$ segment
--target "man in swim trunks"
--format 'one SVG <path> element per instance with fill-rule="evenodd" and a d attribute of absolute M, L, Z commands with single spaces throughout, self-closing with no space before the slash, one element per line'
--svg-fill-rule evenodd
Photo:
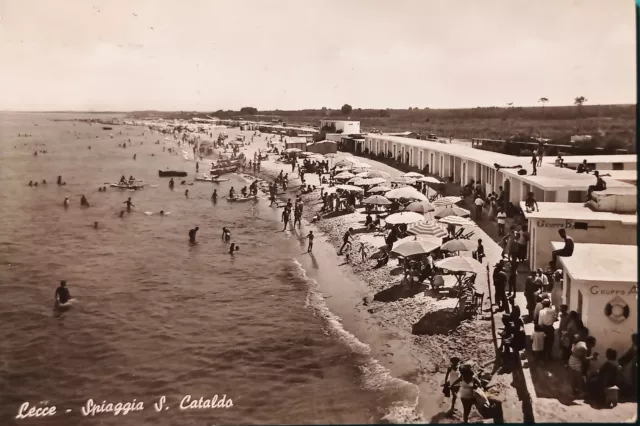
<path fill-rule="evenodd" d="M 199 229 L 200 228 L 196 226 L 195 228 L 190 230 L 189 233 L 189 239 L 191 243 L 196 243 L 196 234 Z"/>
<path fill-rule="evenodd" d="M 70 292 L 69 291 L 66 287 L 66 280 L 61 280 L 60 285 L 56 290 L 55 294 L 55 298 L 56 302 L 60 304 L 64 304 L 68 302 L 71 298 Z"/>
<path fill-rule="evenodd" d="M 230 241 L 231 235 L 229 228 L 223 227 L 222 232 L 222 240 L 226 242 Z"/>
<path fill-rule="evenodd" d="M 231 187 L 229 191 L 229 198 L 235 198 L 235 191 L 234 187 Z"/>
<path fill-rule="evenodd" d="M 345 247 L 348 245 L 350 246 L 351 244 L 350 239 L 351 241 L 352 237 L 351 233 L 353 232 L 353 228 L 349 228 L 343 237 L 343 244 L 340 249 L 338 254 L 341 255 Z"/>
<path fill-rule="evenodd" d="M 131 197 L 129 197 L 129 199 L 122 203 L 127 205 L 126 206 L 127 212 L 129 212 L 131 211 L 131 207 L 136 207 L 132 204 Z"/>
<path fill-rule="evenodd" d="M 307 252 L 310 253 L 312 252 L 314 236 L 313 231 L 310 231 L 307 237 L 309 240 Z"/>

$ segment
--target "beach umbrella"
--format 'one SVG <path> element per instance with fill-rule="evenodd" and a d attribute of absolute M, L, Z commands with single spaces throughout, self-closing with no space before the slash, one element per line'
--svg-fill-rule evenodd
<path fill-rule="evenodd" d="M 434 244 L 438 244 L 438 246 L 442 245 L 442 238 L 429 235 L 421 235 L 417 236 L 411 235 L 400 239 L 393 243 L 392 250 L 403 244 L 411 241 L 415 241 L 419 240 L 433 242 Z M 386 248 L 387 246 L 386 244 L 380 248 Z"/>
<path fill-rule="evenodd" d="M 394 183 L 407 185 L 411 185 L 415 183 L 416 181 L 415 179 L 406 177 L 396 177 L 391 179 L 391 182 Z"/>
<path fill-rule="evenodd" d="M 381 205 L 389 205 L 393 203 L 385 197 L 380 195 L 373 195 L 363 200 L 362 204 Z"/>
<path fill-rule="evenodd" d="M 462 201 L 462 197 L 453 196 L 449 196 L 447 197 L 443 197 L 436 200 L 433 203 L 434 206 L 448 206 L 456 204 L 461 201 Z"/>
<path fill-rule="evenodd" d="M 401 188 L 394 189 L 388 192 L 385 196 L 390 199 L 409 199 L 423 201 L 428 201 L 427 197 L 414 188 L 412 187 L 403 187 Z"/>
<path fill-rule="evenodd" d="M 334 166 L 339 167 L 346 167 L 351 168 L 353 167 L 353 163 L 345 159 L 341 159 L 337 161 L 336 161 L 334 165 Z"/>
<path fill-rule="evenodd" d="M 446 230 L 442 226 L 435 222 L 431 221 L 425 221 L 421 222 L 414 223 L 408 226 L 407 234 L 414 235 L 422 236 L 429 235 L 441 238 L 446 237 L 448 234 Z"/>
<path fill-rule="evenodd" d="M 464 226 L 477 226 L 473 221 L 468 218 L 456 216 L 451 215 L 453 216 L 447 216 L 439 220 L 440 223 L 444 223 L 449 225 Z"/>
<path fill-rule="evenodd" d="M 404 174 L 403 173 L 402 177 L 419 179 L 424 177 L 424 175 L 416 172 L 409 172 Z"/>
<path fill-rule="evenodd" d="M 466 217 L 470 215 L 469 210 L 464 209 L 454 205 L 450 205 L 446 206 L 439 206 L 435 209 L 434 216 L 439 219 L 440 218 L 444 218 L 450 216 L 455 216 Z"/>
<path fill-rule="evenodd" d="M 371 186 L 381 184 L 385 182 L 385 180 L 381 178 L 354 178 L 357 180 L 352 184 L 359 186 Z"/>
<path fill-rule="evenodd" d="M 348 185 L 337 185 L 336 188 L 344 191 L 355 192 L 361 192 L 365 191 L 363 189 L 356 186 Z"/>
<path fill-rule="evenodd" d="M 409 224 L 417 222 L 424 221 L 424 216 L 421 214 L 413 212 L 403 212 L 399 213 L 393 214 L 384 219 L 387 224 L 397 225 L 395 224 Z"/>
<path fill-rule="evenodd" d="M 360 163 L 354 163 L 354 168 L 361 169 L 365 169 L 372 168 L 372 166 L 366 163 L 362 163 L 358 162 Z"/>
<path fill-rule="evenodd" d="M 435 211 L 435 207 L 428 201 L 415 201 L 417 202 L 412 202 L 412 203 L 405 207 L 405 211 L 407 211 L 419 213 L 423 214 Z"/>
<path fill-rule="evenodd" d="M 467 251 L 471 251 L 477 248 L 477 243 L 469 240 L 456 239 L 448 241 L 441 246 L 441 250 L 452 252 Z"/>
<path fill-rule="evenodd" d="M 349 171 L 352 169 L 349 167 L 336 167 L 335 170 L 336 173 L 340 173 L 344 171 L 350 172 Z"/>
<path fill-rule="evenodd" d="M 355 175 L 349 172 L 345 171 L 346 172 L 342 172 L 334 176 L 335 179 L 349 179 L 355 177 Z"/>
<path fill-rule="evenodd" d="M 368 171 L 368 176 L 366 177 L 373 178 L 381 178 L 388 179 L 390 178 L 390 174 L 386 172 L 378 170 Z"/>
<path fill-rule="evenodd" d="M 419 240 L 408 241 L 398 246 L 392 250 L 392 252 L 404 257 L 407 257 L 417 255 L 421 255 L 429 253 L 436 249 L 440 246 L 440 243 L 431 240 L 427 240 L 417 239 Z"/>
<path fill-rule="evenodd" d="M 298 153 L 302 152 L 302 150 L 298 148 L 289 148 L 284 150 L 285 153 Z"/>
<path fill-rule="evenodd" d="M 453 272 L 462 272 L 477 273 L 475 274 L 486 272 L 485 266 L 480 263 L 472 257 L 462 256 L 453 256 L 435 262 L 434 266 L 438 268 L 447 270 Z"/>
<path fill-rule="evenodd" d="M 419 179 L 418 178 L 418 182 L 429 183 L 439 184 L 442 183 L 441 181 L 434 177 L 426 176 L 428 177 L 423 177 Z"/>
<path fill-rule="evenodd" d="M 368 190 L 369 193 L 384 193 L 388 192 L 392 190 L 390 187 L 379 185 L 381 186 L 377 186 Z"/>
<path fill-rule="evenodd" d="M 368 178 L 369 176 L 369 172 L 364 171 L 366 172 L 361 172 L 356 174 L 356 177 L 364 178 Z"/>

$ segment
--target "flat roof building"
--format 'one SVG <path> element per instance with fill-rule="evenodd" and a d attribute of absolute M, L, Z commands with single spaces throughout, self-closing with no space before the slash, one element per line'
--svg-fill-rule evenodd
<path fill-rule="evenodd" d="M 544 202 L 538 203 L 539 211 L 527 212 L 524 203 L 522 201 L 520 205 L 528 222 L 527 229 L 529 234 L 528 251 L 529 269 L 533 270 L 540 268 L 546 269 L 551 259 L 552 248 L 548 242 L 560 239 L 558 231 L 564 228 L 575 243 L 593 243 L 627 245 L 637 246 L 637 215 L 594 211 L 580 203 L 560 203 Z"/>
<path fill-rule="evenodd" d="M 320 129 L 329 129 L 330 132 L 335 133 L 341 133 L 345 135 L 352 134 L 360 134 L 360 121 L 336 120 L 325 119 L 320 121 Z"/>
<path fill-rule="evenodd" d="M 594 351 L 604 355 L 607 348 L 616 349 L 620 355 L 631 346 L 631 334 L 637 332 L 637 312 L 638 308 L 637 291 L 638 274 L 637 269 L 637 245 L 585 244 L 577 243 L 572 256 L 559 258 L 558 265 L 563 270 L 562 299 L 569 309 L 578 312 L 584 324 L 589 330 L 589 334 L 596 338 L 596 347 Z M 552 245 L 554 249 L 562 248 L 565 243 L 553 241 Z M 603 361 L 605 357 L 600 357 L 599 363 Z"/>
<path fill-rule="evenodd" d="M 592 169 L 599 170 L 636 170 L 637 164 L 637 156 L 633 154 L 619 154 L 617 155 L 591 155 L 581 156 L 577 155 L 569 156 L 561 156 L 565 164 L 574 168 L 585 160 L 587 160 L 587 165 Z M 557 157 L 550 156 L 542 158 L 544 163 L 554 163 Z"/>
<path fill-rule="evenodd" d="M 529 157 L 519 157 L 472 148 L 468 145 L 450 144 L 378 134 L 366 134 L 360 150 L 375 154 L 389 156 L 425 172 L 435 174 L 445 178 L 450 178 L 457 183 L 466 184 L 472 179 L 482 182 L 486 192 L 497 191 L 499 186 L 503 186 L 508 200 L 517 205 L 529 192 L 533 192 L 537 200 L 553 202 L 585 202 L 588 187 L 596 182 L 595 176 L 587 174 L 580 174 L 570 169 L 558 167 L 545 163 L 537 169 L 537 175 L 533 176 Z M 633 187 L 632 185 L 609 178 L 604 178 L 608 188 Z M 523 175 L 517 174 L 520 169 L 526 170 L 527 174 Z M 519 168 L 504 168 L 519 166 Z"/>

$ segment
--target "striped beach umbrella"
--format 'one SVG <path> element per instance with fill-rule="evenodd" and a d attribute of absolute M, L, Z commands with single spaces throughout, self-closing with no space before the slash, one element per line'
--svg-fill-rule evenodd
<path fill-rule="evenodd" d="M 461 201 L 462 201 L 462 197 L 453 196 L 449 196 L 447 197 L 443 197 L 436 200 L 433 203 L 434 206 L 448 206 L 456 204 Z"/>
<path fill-rule="evenodd" d="M 470 216 L 469 210 L 464 209 L 454 205 L 450 205 L 448 206 L 440 206 L 435 208 L 434 216 L 439 219 L 444 218 L 450 216 L 455 216 L 466 217 Z"/>
<path fill-rule="evenodd" d="M 435 222 L 429 221 L 422 221 L 409 225 L 408 228 L 407 233 L 412 235 L 423 236 L 432 236 L 441 238 L 445 237 L 449 234 L 442 226 Z"/>
<path fill-rule="evenodd" d="M 392 190 L 390 187 L 380 185 L 373 188 L 369 189 L 368 193 L 384 193 L 388 192 Z"/>
<path fill-rule="evenodd" d="M 428 201 L 415 201 L 417 202 L 413 202 L 407 206 L 406 205 L 405 211 L 409 211 L 423 214 L 435 211 L 435 207 Z"/>
<path fill-rule="evenodd" d="M 371 170 L 373 171 L 368 171 L 368 176 L 366 177 L 373 178 L 379 178 L 388 179 L 390 178 L 390 174 L 386 172 L 378 170 Z"/>
<path fill-rule="evenodd" d="M 469 218 L 457 216 L 447 216 L 439 220 L 439 222 L 442 223 L 449 225 L 463 226 L 467 227 L 472 226 L 477 226 L 476 223 L 469 219 Z"/>

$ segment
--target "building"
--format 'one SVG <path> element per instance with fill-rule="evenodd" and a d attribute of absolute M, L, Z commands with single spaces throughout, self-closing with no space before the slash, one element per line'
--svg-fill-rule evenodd
<path fill-rule="evenodd" d="M 546 269 L 551 259 L 551 249 L 550 241 L 559 240 L 558 230 L 564 228 L 575 243 L 593 243 L 627 245 L 637 246 L 637 215 L 595 211 L 579 203 L 560 203 L 544 202 L 538 203 L 539 211 L 527 212 L 523 201 L 520 205 L 528 222 L 528 232 L 530 237 L 528 245 L 529 270 L 540 268 Z"/>
<path fill-rule="evenodd" d="M 637 245 L 587 244 L 576 244 L 573 255 L 569 257 L 559 258 L 558 265 L 563 271 L 562 300 L 570 309 L 579 313 L 584 324 L 589 330 L 589 334 L 596 338 L 596 347 L 594 351 L 604 355 L 606 348 L 616 349 L 620 355 L 630 347 L 632 333 L 637 332 L 637 313 L 638 305 L 637 280 Z M 563 242 L 552 242 L 553 249 L 562 248 Z M 601 362 L 604 357 L 599 357 Z"/>
<path fill-rule="evenodd" d="M 333 133 L 339 133 L 347 135 L 352 134 L 360 134 L 360 121 L 329 120 L 321 120 L 320 125 L 321 130 L 325 129 Z"/>
<path fill-rule="evenodd" d="M 337 142 L 326 140 L 312 143 L 307 143 L 306 151 L 321 154 L 337 153 Z"/>
<path fill-rule="evenodd" d="M 289 149 L 294 148 L 300 149 L 302 151 L 306 151 L 307 149 L 307 142 L 306 138 L 300 137 L 289 137 L 285 138 L 285 149 Z"/>
<path fill-rule="evenodd" d="M 517 205 L 530 191 L 538 201 L 556 202 L 585 202 L 588 187 L 595 184 L 596 179 L 593 175 L 577 173 L 571 169 L 556 167 L 550 164 L 545 164 L 538 168 L 536 177 L 531 175 L 530 157 L 519 157 L 477 149 L 463 144 L 444 144 L 436 142 L 375 134 L 366 134 L 359 149 L 377 155 L 392 156 L 396 160 L 414 167 L 421 172 L 434 174 L 460 184 L 467 184 L 471 179 L 482 182 L 486 193 L 497 191 L 501 185 L 504 189 L 508 200 Z M 635 188 L 633 185 L 605 177 L 608 188 Z M 524 176 L 517 173 L 521 169 L 528 171 Z M 512 168 L 520 165 L 520 169 Z"/>

